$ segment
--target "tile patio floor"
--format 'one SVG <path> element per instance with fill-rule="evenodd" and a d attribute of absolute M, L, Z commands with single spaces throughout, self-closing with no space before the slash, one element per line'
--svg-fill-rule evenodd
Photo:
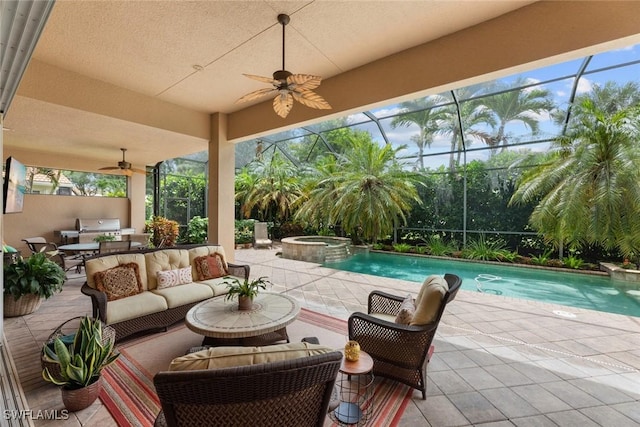
<path fill-rule="evenodd" d="M 640 426 L 640 318 L 528 301 L 461 290 L 445 312 L 435 342 L 436 350 L 428 368 L 428 397 L 424 401 L 416 391 L 400 422 L 401 426 L 471 426 Z M 235 251 L 236 262 L 251 264 L 251 276 L 267 276 L 274 284 L 272 291 L 284 292 L 298 299 L 303 307 L 344 319 L 355 311 L 366 311 L 367 296 L 372 289 L 380 289 L 401 295 L 417 292 L 421 284 L 335 270 L 310 263 L 282 259 L 276 256 L 277 249 L 245 249 Z M 90 300 L 79 292 L 84 277 L 75 277 L 68 281 L 63 292 L 44 302 L 34 315 L 5 319 L 5 333 L 25 395 L 32 410 L 62 408 L 58 389 L 40 378 L 39 348 L 54 328 L 68 318 L 90 313 Z M 72 415 L 69 420 L 50 422 L 35 419 L 34 425 L 77 426 L 111 426 L 116 424 L 98 400 L 89 408 Z M 574 313 L 576 318 L 559 317 L 554 310 Z"/>

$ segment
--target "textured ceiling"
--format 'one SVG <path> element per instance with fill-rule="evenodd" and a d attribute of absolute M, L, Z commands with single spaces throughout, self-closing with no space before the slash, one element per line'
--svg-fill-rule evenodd
<path fill-rule="evenodd" d="M 168 1 L 72 1 L 58 0 L 35 50 L 33 58 L 40 62 L 188 109 L 206 113 L 230 113 L 248 106 L 234 103 L 241 96 L 266 85 L 243 77 L 242 73 L 269 76 L 281 67 L 281 27 L 275 19 L 280 12 L 290 14 L 291 21 L 286 30 L 286 68 L 291 72 L 317 74 L 327 79 L 403 50 L 447 35 L 525 6 L 533 1 Z M 153 141 L 153 145 L 139 150 L 130 148 L 127 159 L 136 164 L 151 164 L 164 159 L 205 149 L 207 143 L 200 138 L 186 137 L 120 120 L 29 98 L 19 90 L 4 124 L 10 131 L 5 133 L 4 145 L 45 152 L 51 150 L 114 163 L 121 157 L 118 148 L 128 141 Z M 204 68 L 196 72 L 194 64 Z"/>

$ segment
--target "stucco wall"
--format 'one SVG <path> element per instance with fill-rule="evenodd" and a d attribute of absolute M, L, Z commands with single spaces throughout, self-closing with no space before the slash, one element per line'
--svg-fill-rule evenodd
<path fill-rule="evenodd" d="M 88 218 L 120 218 L 121 227 L 129 227 L 129 216 L 130 204 L 128 198 L 112 198 L 26 194 L 22 213 L 8 214 L 3 215 L 3 238 L 5 243 L 12 246 L 26 254 L 31 253 L 21 239 L 28 237 L 43 236 L 49 241 L 58 243 L 58 238 L 54 236 L 54 230 L 75 230 L 75 221 L 77 217 Z M 143 230 L 136 230 L 137 233 Z"/>

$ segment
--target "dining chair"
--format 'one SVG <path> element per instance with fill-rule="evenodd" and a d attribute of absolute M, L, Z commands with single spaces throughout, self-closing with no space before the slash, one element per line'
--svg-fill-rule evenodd
<path fill-rule="evenodd" d="M 131 248 L 131 241 L 128 240 L 124 241 L 103 241 L 99 242 L 99 251 L 98 249 L 99 254 L 118 252 L 129 251 Z"/>

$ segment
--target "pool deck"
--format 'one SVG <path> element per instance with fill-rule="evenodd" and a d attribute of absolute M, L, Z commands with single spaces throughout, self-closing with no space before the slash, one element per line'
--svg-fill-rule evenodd
<path fill-rule="evenodd" d="M 399 423 L 400 426 L 581 426 L 640 426 L 640 318 L 461 290 L 446 310 L 438 329 L 434 355 L 428 367 L 428 387 L 425 401 L 416 390 Z M 244 249 L 235 251 L 235 262 L 251 264 L 251 277 L 266 276 L 274 283 L 273 291 L 285 293 L 296 298 L 302 307 L 346 320 L 353 311 L 366 311 L 368 293 L 376 288 L 400 295 L 417 292 L 421 284 L 330 269 L 317 264 L 279 258 L 276 249 Z M 40 344 L 62 320 L 91 311 L 89 299 L 78 292 L 84 277 L 70 279 L 63 292 L 46 301 L 36 313 L 18 318 L 5 319 L 6 338 L 17 368 L 25 395 L 32 410 L 46 409 L 59 404 L 58 390 L 40 379 L 38 351 Z M 99 401 L 89 408 L 73 415 L 69 420 L 51 424 L 68 426 L 108 426 L 116 425 Z M 35 425 L 50 424 L 36 419 Z"/>

